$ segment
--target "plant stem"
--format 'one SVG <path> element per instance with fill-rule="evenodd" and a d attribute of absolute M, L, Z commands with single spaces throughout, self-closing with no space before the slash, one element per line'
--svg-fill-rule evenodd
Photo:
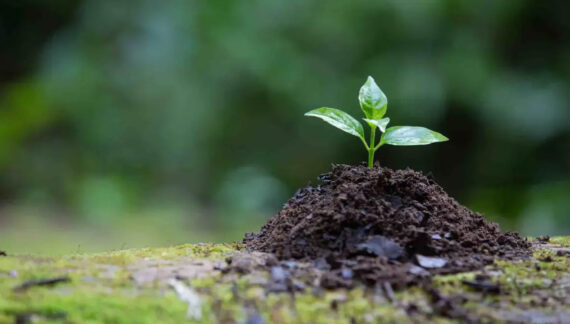
<path fill-rule="evenodd" d="M 367 151 L 371 150 L 370 149 L 370 148 L 366 142 L 363 138 L 359 137 L 364 145 Z"/>
<path fill-rule="evenodd" d="M 376 127 L 371 127 L 370 142 L 370 144 L 368 150 L 368 166 L 369 168 L 373 168 L 374 157 L 375 149 L 375 135 Z"/>
<path fill-rule="evenodd" d="M 374 151 L 378 150 L 382 145 L 384 143 L 379 142 L 376 146 L 375 148 L 374 146 Z"/>

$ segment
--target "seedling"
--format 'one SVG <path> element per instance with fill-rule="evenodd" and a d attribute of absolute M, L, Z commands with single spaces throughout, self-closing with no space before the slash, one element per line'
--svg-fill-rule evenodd
<path fill-rule="evenodd" d="M 395 126 L 386 128 L 390 121 L 389 117 L 383 118 L 387 109 L 387 98 L 370 75 L 364 84 L 360 89 L 358 99 L 362 110 L 365 116 L 363 119 L 370 127 L 370 132 L 369 145 L 366 141 L 362 124 L 350 115 L 338 109 L 325 107 L 315 109 L 305 113 L 305 116 L 317 117 L 337 128 L 343 131 L 360 138 L 368 153 L 368 167 L 372 169 L 374 160 L 374 154 L 382 145 L 386 144 L 400 146 L 425 145 L 437 142 L 447 141 L 448 138 L 439 133 L 423 127 L 409 126 Z M 376 144 L 375 137 L 377 128 L 382 133 L 380 141 Z"/>

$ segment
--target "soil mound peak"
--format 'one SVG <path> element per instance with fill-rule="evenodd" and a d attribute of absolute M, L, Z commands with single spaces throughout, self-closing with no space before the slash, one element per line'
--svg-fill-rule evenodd
<path fill-rule="evenodd" d="M 395 170 L 377 166 L 371 169 L 364 166 L 336 165 L 331 172 L 320 176 L 321 186 L 302 188 L 286 203 L 284 207 L 262 227 L 259 233 L 247 234 L 244 241 L 251 250 L 273 253 L 280 259 L 296 259 L 315 260 L 339 271 L 338 281 L 349 268 L 351 276 L 361 280 L 374 282 L 380 279 L 405 281 L 411 277 L 433 273 L 449 273 L 475 269 L 490 263 L 496 258 L 513 258 L 527 255 L 530 244 L 516 233 L 502 232 L 497 224 L 486 220 L 483 216 L 464 207 L 446 193 L 433 179 L 411 169 Z"/>

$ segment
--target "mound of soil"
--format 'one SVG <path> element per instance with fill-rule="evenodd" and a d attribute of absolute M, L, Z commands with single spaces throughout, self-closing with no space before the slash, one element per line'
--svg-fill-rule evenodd
<path fill-rule="evenodd" d="M 401 286 L 436 273 L 451 273 L 477 269 L 492 262 L 496 258 L 512 259 L 527 256 L 531 245 L 516 233 L 502 232 L 497 224 L 487 221 L 483 216 L 461 205 L 444 191 L 433 179 L 413 170 L 394 170 L 377 166 L 371 169 L 364 166 L 337 165 L 332 172 L 319 177 L 323 184 L 316 187 L 302 188 L 285 204 L 284 208 L 268 221 L 259 233 L 247 234 L 244 240 L 250 250 L 272 253 L 280 260 L 295 259 L 312 260 L 317 267 L 327 270 L 321 284 L 327 287 L 350 286 L 355 280 L 369 284 L 387 282 Z"/>

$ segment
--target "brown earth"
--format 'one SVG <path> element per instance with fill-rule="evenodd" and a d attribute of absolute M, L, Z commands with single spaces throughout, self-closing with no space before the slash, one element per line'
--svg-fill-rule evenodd
<path fill-rule="evenodd" d="M 511 259 L 528 257 L 531 245 L 516 233 L 502 232 L 497 224 L 486 220 L 483 215 L 470 210 L 448 195 L 433 179 L 413 170 L 394 170 L 377 166 L 371 169 L 364 166 L 336 165 L 331 172 L 320 176 L 321 186 L 302 188 L 286 203 L 284 207 L 262 227 L 259 233 L 247 234 L 244 240 L 250 250 L 274 254 L 280 260 L 311 260 L 317 269 L 327 270 L 319 285 L 329 288 L 351 286 L 356 282 L 372 285 L 387 283 L 400 287 L 419 282 L 433 274 L 444 274 L 479 269 L 498 258 Z"/>

